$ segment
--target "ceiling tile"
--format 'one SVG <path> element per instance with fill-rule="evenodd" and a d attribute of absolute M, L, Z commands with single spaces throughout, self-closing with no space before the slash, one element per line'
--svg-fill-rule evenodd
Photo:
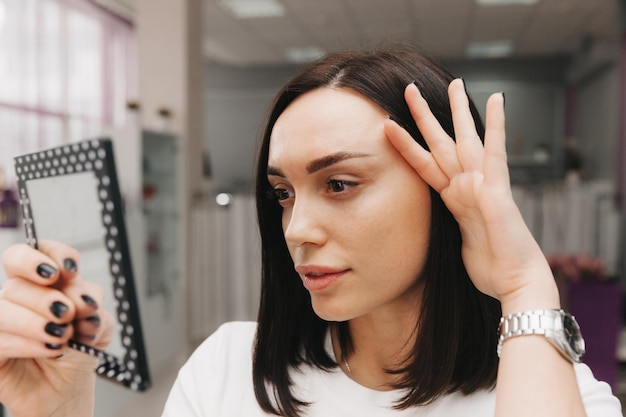
<path fill-rule="evenodd" d="M 472 42 L 510 40 L 514 41 L 527 24 L 534 10 L 533 6 L 506 5 L 508 6 L 486 6 L 476 7 L 468 39 Z"/>
<path fill-rule="evenodd" d="M 516 45 L 516 54 L 524 56 L 575 52 L 585 37 L 605 41 L 617 41 L 619 34 L 618 24 L 619 6 L 617 0 L 542 0 L 533 6 L 478 6 L 474 0 L 283 0 L 287 13 L 284 18 L 236 20 L 217 5 L 218 0 L 204 0 L 206 4 L 206 24 L 207 50 L 221 50 L 221 56 L 239 57 L 238 62 L 252 65 L 284 59 L 284 50 L 293 47 L 319 47 L 329 51 L 354 47 L 372 46 L 384 39 L 397 37 L 411 40 L 443 58 L 460 58 L 469 42 L 513 39 Z"/>

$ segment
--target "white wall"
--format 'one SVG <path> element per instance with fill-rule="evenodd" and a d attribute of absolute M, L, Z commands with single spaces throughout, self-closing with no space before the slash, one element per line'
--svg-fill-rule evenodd
<path fill-rule="evenodd" d="M 484 111 L 487 99 L 492 94 L 499 91 L 505 92 L 506 102 L 505 106 L 507 139 L 507 149 L 510 158 L 521 157 L 531 157 L 534 146 L 544 144 L 551 148 L 553 156 L 557 153 L 563 138 L 563 87 L 556 83 L 500 80 L 482 81 L 473 81 L 470 77 L 467 81 L 469 93 L 484 117 Z"/>
<path fill-rule="evenodd" d="M 263 120 L 274 96 L 281 86 L 299 70 L 298 66 L 245 68 L 237 68 L 208 63 L 206 67 L 204 97 L 206 109 L 204 145 L 209 152 L 214 184 L 220 190 L 230 190 L 249 191 L 254 175 L 258 138 Z"/>

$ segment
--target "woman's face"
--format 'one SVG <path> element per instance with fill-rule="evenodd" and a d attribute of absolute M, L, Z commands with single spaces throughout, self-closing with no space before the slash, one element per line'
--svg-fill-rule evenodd
<path fill-rule="evenodd" d="M 268 178 L 283 209 L 282 222 L 284 235 L 295 266 L 305 287 L 310 293 L 314 310 L 321 318 L 331 321 L 344 321 L 378 312 L 401 313 L 415 311 L 421 290 L 417 278 L 423 266 L 428 246 L 430 219 L 430 189 L 387 140 L 383 127 L 387 114 L 373 102 L 350 89 L 319 88 L 303 95 L 290 104 L 278 119 L 271 134 L 268 167 Z"/>

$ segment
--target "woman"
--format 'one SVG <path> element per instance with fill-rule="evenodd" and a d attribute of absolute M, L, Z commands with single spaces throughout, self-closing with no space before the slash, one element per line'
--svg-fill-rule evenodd
<path fill-rule="evenodd" d="M 546 260 L 527 229 L 511 197 L 504 144 L 504 94 L 494 94 L 487 103 L 486 130 L 460 81 L 410 48 L 392 47 L 370 52 L 341 53 L 325 57 L 288 83 L 279 93 L 272 107 L 262 140 L 257 175 L 257 206 L 262 240 L 263 284 L 258 323 L 225 324 L 196 351 L 180 372 L 164 410 L 165 416 L 250 416 L 278 414 L 288 416 L 461 416 L 474 415 L 619 416 L 621 407 L 606 384 L 595 381 L 586 366 L 571 364 L 578 358 L 543 335 L 512 336 L 507 319 L 499 341 L 497 331 L 500 316 L 533 310 L 547 310 L 546 316 L 559 309 L 558 292 Z M 51 369 L 41 389 L 47 395 L 82 389 L 93 402 L 92 386 L 79 387 L 66 379 L 69 374 L 93 379 L 86 363 L 79 363 L 74 352 L 55 360 L 52 353 L 39 351 L 26 355 L 4 346 L 0 351 L 1 378 L 0 399 L 10 407 L 18 407 L 13 397 L 27 394 L 12 379 L 16 373 L 9 366 L 32 367 L 33 358 Z M 5 268 L 14 281 L 46 296 L 55 289 L 45 288 L 33 271 L 42 262 L 61 266 L 68 250 L 59 244 L 48 256 L 24 246 L 11 248 L 4 257 Z M 90 414 L 89 403 L 73 404 L 73 398 L 60 393 L 53 404 L 74 416 Z M 11 312 L 8 301 L 18 298 L 18 283 L 2 291 L 1 316 Z M 42 345 L 37 333 L 5 325 L 0 331 L 20 334 L 31 345 Z M 95 336 L 96 344 L 107 332 L 89 332 L 77 325 L 75 331 Z M 79 317 L 86 316 L 79 301 L 69 298 Z M 20 300 L 25 309 L 35 310 L 29 298 Z M 49 410 L 36 415 L 62 415 Z M 66 282 L 82 285 L 69 277 Z M 495 352 L 499 342 L 501 357 Z"/>

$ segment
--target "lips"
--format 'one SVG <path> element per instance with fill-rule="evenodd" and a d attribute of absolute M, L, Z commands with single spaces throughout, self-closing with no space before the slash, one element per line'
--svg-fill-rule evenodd
<path fill-rule="evenodd" d="M 325 290 L 337 281 L 349 271 L 349 269 L 344 269 L 316 266 L 298 266 L 296 269 L 302 279 L 304 287 L 308 290 L 312 292 Z"/>

